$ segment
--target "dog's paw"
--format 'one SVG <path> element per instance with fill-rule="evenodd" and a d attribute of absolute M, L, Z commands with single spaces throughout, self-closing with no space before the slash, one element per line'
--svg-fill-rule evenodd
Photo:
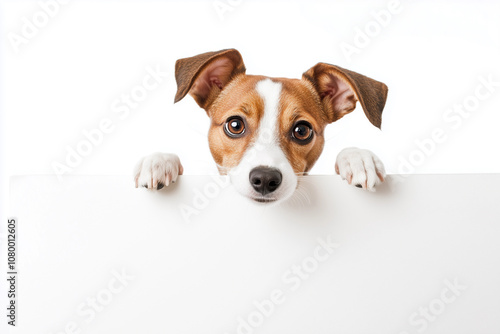
<path fill-rule="evenodd" d="M 141 159 L 134 169 L 135 188 L 142 186 L 149 189 L 155 189 L 159 190 L 171 183 L 175 183 L 178 176 L 183 174 L 183 168 L 177 155 L 164 153 L 155 153 Z"/>
<path fill-rule="evenodd" d="M 369 150 L 354 148 L 346 148 L 339 153 L 336 160 L 335 170 L 340 176 L 350 184 L 354 185 L 357 187 L 366 189 L 370 191 L 375 191 L 375 186 L 382 182 L 383 182 L 386 175 L 384 165 L 376 155 Z"/>

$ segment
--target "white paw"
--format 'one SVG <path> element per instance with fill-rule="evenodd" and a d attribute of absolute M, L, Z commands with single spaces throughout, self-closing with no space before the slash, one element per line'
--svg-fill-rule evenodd
<path fill-rule="evenodd" d="M 336 171 L 343 179 L 348 181 L 348 183 L 360 188 L 366 189 L 370 191 L 375 191 L 375 186 L 383 182 L 386 175 L 384 165 L 376 155 L 369 150 L 354 148 L 346 148 L 338 154 L 335 167 Z"/>
<path fill-rule="evenodd" d="M 183 174 L 183 168 L 177 155 L 164 153 L 155 153 L 141 159 L 134 169 L 135 188 L 142 186 L 151 189 L 155 189 L 159 190 L 171 183 L 175 183 L 178 176 Z"/>

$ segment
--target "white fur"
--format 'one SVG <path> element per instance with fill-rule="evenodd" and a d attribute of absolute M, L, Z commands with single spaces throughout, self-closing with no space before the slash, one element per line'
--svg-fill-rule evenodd
<path fill-rule="evenodd" d="M 183 168 L 177 155 L 164 153 L 155 153 L 141 159 L 134 169 L 135 187 L 143 186 L 147 186 L 148 189 L 157 189 L 159 183 L 167 187 L 171 182 L 174 183 L 179 175 L 183 174 Z"/>
<path fill-rule="evenodd" d="M 281 83 L 274 82 L 269 79 L 265 79 L 257 83 L 256 90 L 262 98 L 264 102 L 264 113 L 259 125 L 254 141 L 245 153 L 239 165 L 231 170 L 229 174 L 232 183 L 239 192 L 248 197 L 253 198 L 259 198 L 262 196 L 254 190 L 249 181 L 249 174 L 252 169 L 259 166 L 264 166 L 278 169 L 282 175 L 282 182 L 279 188 L 265 197 L 278 201 L 285 200 L 291 196 L 297 186 L 297 178 L 286 156 L 279 145 L 278 121 L 279 113 L 279 103 L 282 87 Z"/>
<path fill-rule="evenodd" d="M 343 179 L 348 181 L 351 185 L 358 186 L 358 185 L 370 191 L 375 191 L 375 186 L 382 182 L 378 175 L 380 175 L 385 178 L 386 175 L 383 163 L 380 160 L 375 154 L 368 150 L 355 148 L 346 148 L 339 153 L 336 160 L 336 171 Z"/>

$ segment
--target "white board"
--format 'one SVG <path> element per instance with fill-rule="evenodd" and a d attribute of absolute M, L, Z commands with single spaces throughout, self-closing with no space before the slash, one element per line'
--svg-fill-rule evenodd
<path fill-rule="evenodd" d="M 62 180 L 49 176 L 24 176 L 11 179 L 11 216 L 17 219 L 17 294 L 16 327 L 8 326 L 12 333 L 190 333 L 218 334 L 251 333 L 273 334 L 336 333 L 499 333 L 500 327 L 500 175 L 418 175 L 406 177 L 395 176 L 374 194 L 349 186 L 337 176 L 309 176 L 297 197 L 278 207 L 268 207 L 251 203 L 226 186 L 224 178 L 204 176 L 182 176 L 176 185 L 157 192 L 134 188 L 132 180 L 124 176 L 72 176 Z M 183 213 L 190 208 L 194 210 L 187 220 Z"/>

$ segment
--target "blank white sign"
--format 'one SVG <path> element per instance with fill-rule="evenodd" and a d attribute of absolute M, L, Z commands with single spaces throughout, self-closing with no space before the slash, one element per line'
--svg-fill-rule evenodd
<path fill-rule="evenodd" d="M 176 184 L 158 192 L 134 188 L 132 178 L 119 176 L 74 176 L 60 180 L 51 176 L 22 176 L 11 179 L 11 216 L 18 218 L 18 294 L 17 326 L 10 333 L 93 333 L 280 334 L 312 334 L 493 333 L 500 333 L 500 174 L 480 175 L 419 175 L 404 177 L 393 175 L 375 194 L 351 187 L 335 176 L 308 176 L 295 197 L 280 206 L 270 207 L 254 204 L 234 192 L 223 177 L 182 176 Z"/>

